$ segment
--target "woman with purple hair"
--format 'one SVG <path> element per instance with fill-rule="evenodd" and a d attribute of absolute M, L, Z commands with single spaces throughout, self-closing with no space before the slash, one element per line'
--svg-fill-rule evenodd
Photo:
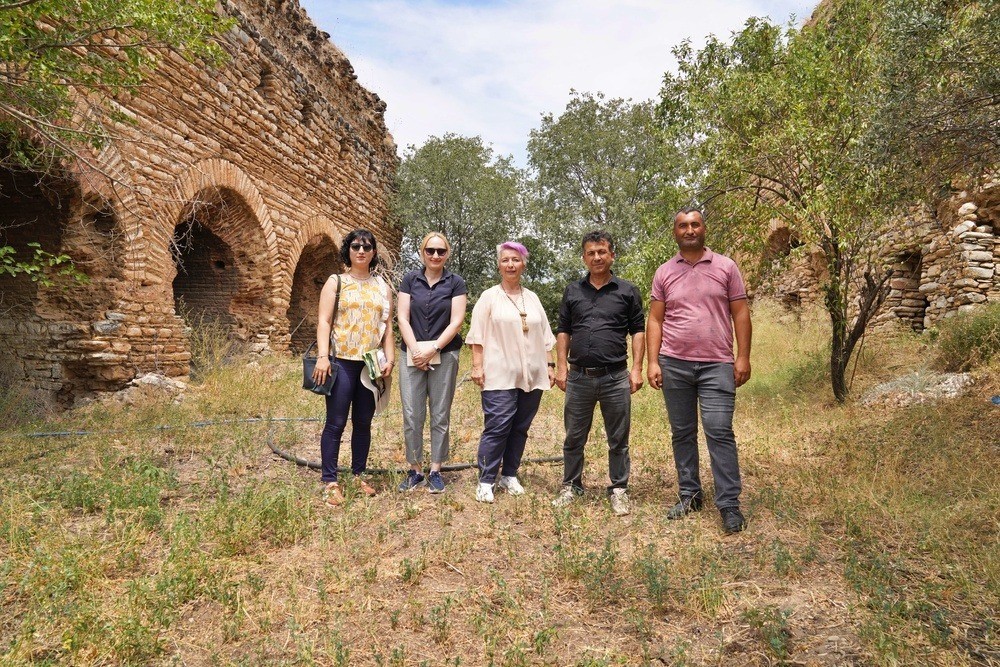
<path fill-rule="evenodd" d="M 528 430 L 540 404 L 542 391 L 553 386 L 555 362 L 549 357 L 556 341 L 539 298 L 521 285 L 521 277 L 526 267 L 529 252 L 521 243 L 509 241 L 496 247 L 501 283 L 483 292 L 473 310 L 470 329 L 465 340 L 472 348 L 472 379 L 482 390 L 481 398 L 484 415 L 484 428 L 478 448 L 477 461 L 480 471 L 475 500 L 492 504 L 494 487 L 513 495 L 522 495 L 524 490 L 517 477 L 526 442 Z"/>

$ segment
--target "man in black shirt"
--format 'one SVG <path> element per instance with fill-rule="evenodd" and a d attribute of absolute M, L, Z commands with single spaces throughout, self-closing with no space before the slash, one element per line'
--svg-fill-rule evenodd
<path fill-rule="evenodd" d="M 608 490 L 612 511 L 617 515 L 624 515 L 630 512 L 627 490 L 630 469 L 629 446 L 631 395 L 642 386 L 645 340 L 642 298 L 636 286 L 613 275 L 611 270 L 615 255 L 611 234 L 599 229 L 585 235 L 582 242 L 583 260 L 589 275 L 566 286 L 560 307 L 557 330 L 557 352 L 556 385 L 566 393 L 564 416 L 566 435 L 563 448 L 564 466 L 563 488 L 552 504 L 565 507 L 583 493 L 584 449 L 591 429 L 595 407 L 599 402 L 608 440 L 610 485 Z M 629 372 L 627 342 L 631 335 L 633 366 Z"/>

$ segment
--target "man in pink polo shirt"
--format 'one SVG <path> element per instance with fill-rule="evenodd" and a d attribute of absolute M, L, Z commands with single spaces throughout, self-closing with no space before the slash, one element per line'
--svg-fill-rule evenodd
<path fill-rule="evenodd" d="M 725 533 L 744 531 L 746 522 L 739 508 L 741 484 L 736 442 L 732 428 L 736 388 L 749 380 L 752 327 L 744 283 L 734 260 L 705 248 L 705 225 L 702 212 L 687 206 L 676 214 L 673 231 L 680 252 L 659 268 L 653 277 L 651 304 L 646 328 L 647 374 L 651 388 L 662 389 L 671 426 L 673 452 L 678 476 L 679 502 L 668 511 L 667 519 L 677 519 L 702 508 L 703 494 L 700 480 L 697 435 L 697 418 L 700 409 L 715 485 L 715 503 L 720 512 Z M 734 328 L 737 350 L 735 358 L 733 351 Z"/>

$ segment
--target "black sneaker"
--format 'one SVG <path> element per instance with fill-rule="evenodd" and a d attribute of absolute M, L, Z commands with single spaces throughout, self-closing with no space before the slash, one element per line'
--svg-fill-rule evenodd
<path fill-rule="evenodd" d="M 694 496 L 682 497 L 678 503 L 669 509 L 666 516 L 670 520 L 674 520 L 682 518 L 688 514 L 702 509 L 702 498 Z"/>
<path fill-rule="evenodd" d="M 411 470 L 407 472 L 407 477 L 402 481 L 398 487 L 398 491 L 403 492 L 411 490 L 424 482 L 424 475 Z"/>
<path fill-rule="evenodd" d="M 744 517 L 738 507 L 727 507 L 725 508 L 720 508 L 724 532 L 728 534 L 736 533 L 745 530 L 747 523 Z"/>

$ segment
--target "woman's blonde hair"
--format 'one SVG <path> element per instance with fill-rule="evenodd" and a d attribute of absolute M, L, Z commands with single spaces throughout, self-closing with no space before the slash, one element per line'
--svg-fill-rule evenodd
<path fill-rule="evenodd" d="M 419 250 L 422 262 L 425 255 L 425 249 L 427 245 L 432 238 L 440 238 L 444 243 L 450 256 L 452 248 L 447 238 L 443 233 L 433 231 L 426 234 L 422 239 L 419 245 Z"/>

